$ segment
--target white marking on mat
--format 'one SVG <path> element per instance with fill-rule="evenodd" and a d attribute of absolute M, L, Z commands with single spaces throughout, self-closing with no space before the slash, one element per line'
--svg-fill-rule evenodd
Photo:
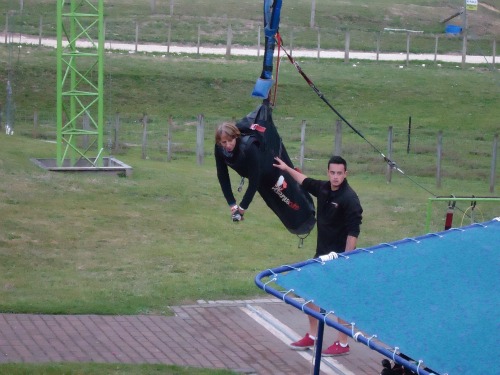
<path fill-rule="evenodd" d="M 242 307 L 240 309 L 261 325 L 276 337 L 286 344 L 301 339 L 299 335 L 284 324 L 263 308 L 247 304 L 246 307 Z M 330 358 L 323 358 L 322 361 L 321 372 L 330 375 L 330 374 L 337 375 L 357 375 L 334 359 Z M 298 351 L 296 352 L 313 364 L 313 351 L 307 350 L 305 351 Z"/>

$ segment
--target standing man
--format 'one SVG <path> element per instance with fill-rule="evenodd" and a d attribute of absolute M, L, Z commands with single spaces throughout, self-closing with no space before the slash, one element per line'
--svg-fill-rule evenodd
<path fill-rule="evenodd" d="M 291 168 L 278 158 L 275 158 L 276 162 L 274 166 L 287 173 L 300 184 L 304 189 L 317 198 L 317 242 L 315 258 L 334 252 L 340 253 L 355 250 L 362 220 L 362 208 L 358 196 L 348 183 L 346 178 L 347 174 L 347 163 L 341 156 L 332 156 L 329 161 L 327 173 L 329 181 L 323 181 L 310 178 L 298 171 Z M 295 350 L 304 350 L 314 347 L 318 328 L 318 320 L 309 315 L 309 332 L 300 340 L 291 344 L 290 347 Z M 337 340 L 332 345 L 322 352 L 323 356 L 332 356 L 348 354 L 350 349 L 347 340 L 349 336 L 339 331 Z M 319 307 L 309 302 L 308 307 L 320 312 Z M 342 320 L 338 319 L 338 323 L 345 324 Z"/>

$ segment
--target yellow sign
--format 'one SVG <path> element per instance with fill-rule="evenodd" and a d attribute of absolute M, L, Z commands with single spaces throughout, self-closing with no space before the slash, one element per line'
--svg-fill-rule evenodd
<path fill-rule="evenodd" d="M 478 7 L 478 1 L 476 0 L 466 0 L 466 9 L 469 10 L 476 11 Z"/>

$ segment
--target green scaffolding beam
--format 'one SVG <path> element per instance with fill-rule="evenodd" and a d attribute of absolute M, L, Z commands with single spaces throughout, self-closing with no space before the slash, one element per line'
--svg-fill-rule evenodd
<path fill-rule="evenodd" d="M 104 69 L 104 24 L 103 17 L 104 11 L 103 0 L 57 0 L 57 167 L 67 166 L 73 167 L 82 161 L 87 165 L 101 167 L 103 163 L 103 138 L 104 116 L 103 93 Z"/>
<path fill-rule="evenodd" d="M 500 203 L 500 197 L 478 197 L 472 196 L 468 197 L 460 196 L 462 197 L 452 195 L 450 196 L 442 197 L 432 197 L 428 199 L 427 207 L 426 224 L 426 233 L 429 233 L 430 229 L 432 212 L 432 203 L 438 201 L 447 201 L 451 203 L 454 202 L 462 202 L 466 201 L 471 202 L 474 206 L 478 202 L 495 202 Z"/>

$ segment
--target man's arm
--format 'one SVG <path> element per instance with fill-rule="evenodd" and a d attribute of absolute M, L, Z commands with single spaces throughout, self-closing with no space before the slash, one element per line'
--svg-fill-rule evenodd
<path fill-rule="evenodd" d="M 300 184 L 307 178 L 307 176 L 296 170 L 292 168 L 285 163 L 279 158 L 275 157 L 276 164 L 273 164 L 273 166 L 283 171 L 288 173 L 292 178 Z"/>
<path fill-rule="evenodd" d="M 357 237 L 352 236 L 348 235 L 347 238 L 345 252 L 351 251 L 356 249 L 357 239 Z"/>

